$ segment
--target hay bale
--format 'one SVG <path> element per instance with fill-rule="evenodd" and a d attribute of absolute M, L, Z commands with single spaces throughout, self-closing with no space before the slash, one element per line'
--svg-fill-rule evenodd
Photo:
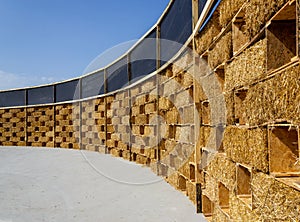
<path fill-rule="evenodd" d="M 220 15 L 219 20 L 219 22 L 222 27 L 226 27 L 226 26 L 233 18 L 243 5 L 243 4 L 248 1 L 240 0 L 223 0 L 219 6 Z"/>
<path fill-rule="evenodd" d="M 178 75 L 178 74 L 183 72 L 187 70 L 193 63 L 193 55 L 192 50 L 188 50 L 181 55 L 175 60 L 173 65 L 172 66 L 172 71 L 173 75 Z"/>
<path fill-rule="evenodd" d="M 193 183 L 189 181 L 187 181 L 186 185 L 186 189 L 187 195 L 194 205 L 198 204 L 197 203 L 196 198 L 196 184 Z"/>
<path fill-rule="evenodd" d="M 231 193 L 230 196 L 230 202 L 229 200 L 230 208 L 230 215 L 233 221 L 241 221 L 254 222 L 263 221 L 261 220 L 260 220 L 258 215 L 256 215 L 256 213 L 252 211 L 251 210 L 243 201 L 238 198 L 235 194 Z"/>
<path fill-rule="evenodd" d="M 167 178 L 166 179 L 167 182 L 171 185 L 176 188 L 177 186 L 179 174 L 176 172 L 169 174 Z"/>
<path fill-rule="evenodd" d="M 260 221 L 298 221 L 299 217 L 300 207 L 300 192 L 289 186 L 265 174 L 261 173 L 254 173 L 252 179 L 253 199 L 253 203 L 256 208 L 257 213 L 260 215 Z"/>
<path fill-rule="evenodd" d="M 247 96 L 244 101 L 244 104 L 247 108 L 245 113 L 245 117 L 250 125 L 257 125 L 265 123 L 285 120 L 294 124 L 300 124 L 300 97 L 299 93 L 300 85 L 299 72 L 300 74 L 299 65 L 288 68 L 282 71 L 275 76 L 263 82 L 258 83 L 252 87 L 250 87 L 248 91 Z"/>
<path fill-rule="evenodd" d="M 223 141 L 223 145 L 227 156 L 236 162 L 250 166 L 256 169 L 266 173 L 268 172 L 268 155 L 267 132 L 267 128 L 251 128 L 232 126 L 228 126 L 225 130 Z"/>
<path fill-rule="evenodd" d="M 217 179 L 225 185 L 229 190 L 233 190 L 235 185 L 236 177 L 236 168 L 235 163 L 231 161 L 228 157 L 221 153 L 217 153 L 209 163 L 207 170 L 208 174 Z"/>
<path fill-rule="evenodd" d="M 229 91 L 230 90 L 251 84 L 252 82 L 260 79 L 266 76 L 266 68 L 267 64 L 266 60 L 267 50 L 267 40 L 263 39 L 256 43 L 254 45 L 247 49 L 240 55 L 229 64 L 225 66 L 225 89 Z"/>
<path fill-rule="evenodd" d="M 199 103 L 208 99 L 207 96 L 204 91 L 200 82 L 200 80 L 196 81 L 194 83 L 194 98 L 195 102 Z M 200 111 L 200 107 L 197 108 L 199 108 L 198 111 Z"/>
<path fill-rule="evenodd" d="M 247 6 L 246 5 L 245 13 L 246 29 L 247 35 L 251 38 L 258 34 L 260 30 L 264 27 L 267 21 L 289 0 L 268 0 L 264 1 L 258 0 L 251 0 Z"/>
<path fill-rule="evenodd" d="M 203 191 L 202 191 L 211 201 L 216 203 L 218 199 L 218 185 L 217 180 L 208 174 L 206 173 L 204 176 L 205 183 Z"/>
<path fill-rule="evenodd" d="M 215 37 L 219 34 L 221 30 L 221 25 L 220 27 L 218 16 L 219 18 L 219 13 L 220 12 L 216 11 L 211 19 L 207 25 L 198 36 L 195 37 L 196 51 L 199 55 L 200 55 L 209 48 Z"/>
<path fill-rule="evenodd" d="M 215 206 L 213 213 L 213 221 L 216 222 L 230 222 L 232 221 L 219 206 Z"/>
<path fill-rule="evenodd" d="M 212 130 L 212 127 L 206 126 L 201 126 L 199 132 L 200 132 L 199 139 L 199 146 L 202 147 L 206 147 L 207 144 L 209 139 L 210 134 Z"/>
<path fill-rule="evenodd" d="M 228 91 L 230 92 L 224 92 L 224 97 L 226 105 L 226 122 L 229 126 L 230 125 L 234 124 L 235 120 L 234 115 L 234 96 L 233 92 Z"/>
<path fill-rule="evenodd" d="M 209 51 L 208 58 L 209 67 L 214 68 L 218 65 L 229 60 L 232 56 L 233 51 L 232 46 L 232 35 L 231 31 L 229 32 L 227 32 L 216 44 L 213 49 Z"/>

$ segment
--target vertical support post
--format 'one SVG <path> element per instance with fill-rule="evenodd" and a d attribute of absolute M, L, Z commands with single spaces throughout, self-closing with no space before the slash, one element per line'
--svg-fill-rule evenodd
<path fill-rule="evenodd" d="M 105 117 L 105 154 L 108 154 L 107 137 L 107 97 L 105 97 L 104 99 L 105 111 L 105 115 L 104 113 Z M 107 94 L 108 89 L 107 84 L 107 71 L 108 70 L 104 69 L 104 94 Z"/>
<path fill-rule="evenodd" d="M 195 152 L 194 156 L 195 162 L 195 171 L 196 193 L 196 205 L 197 213 L 202 213 L 202 199 L 201 176 L 199 172 L 199 168 L 201 159 L 201 148 L 199 142 L 201 138 L 200 137 L 202 136 L 200 132 L 200 117 L 197 108 L 197 103 L 199 103 L 197 94 L 198 88 L 199 83 L 196 82 L 196 75 L 198 75 L 199 71 L 199 57 L 198 53 L 197 55 L 195 38 L 194 37 L 192 41 L 193 45 L 193 77 L 194 75 L 193 82 L 193 94 L 194 108 L 195 112 L 194 119 L 195 128 L 194 133 L 195 143 L 194 148 Z M 193 30 L 195 29 L 199 18 L 199 0 L 192 0 L 192 2 Z"/>
<path fill-rule="evenodd" d="M 80 78 L 79 81 L 79 99 L 80 97 L 79 104 L 79 148 L 81 151 L 83 146 L 82 145 L 82 100 L 81 102 L 82 96 L 82 78 Z"/>
<path fill-rule="evenodd" d="M 161 157 L 160 156 L 160 144 L 161 138 L 159 122 L 159 92 L 160 90 L 159 85 L 160 87 L 159 78 L 160 73 L 157 73 L 156 76 L 156 83 L 157 97 L 156 95 L 157 105 L 157 144 L 156 152 L 157 164 L 157 175 L 160 175 L 160 169 L 159 171 L 160 165 L 160 161 Z M 161 57 L 160 38 L 160 26 L 159 24 L 156 28 L 156 67 L 157 71 L 159 69 L 161 64 L 160 61 Z"/>
<path fill-rule="evenodd" d="M 193 23 L 192 21 L 193 27 L 192 26 L 193 30 L 195 29 L 199 18 L 199 1 L 201 0 L 192 0 L 192 17 Z"/>
<path fill-rule="evenodd" d="M 202 191 L 201 184 L 197 183 L 196 186 L 196 207 L 197 213 L 203 213 L 202 210 Z"/>
<path fill-rule="evenodd" d="M 27 125 L 28 121 L 28 113 L 27 115 L 28 109 L 27 110 L 28 100 L 28 91 L 29 90 L 25 89 L 25 93 L 24 97 L 25 101 L 25 111 L 24 109 L 25 113 L 25 142 L 27 147 L 28 145 L 28 123 Z"/>
<path fill-rule="evenodd" d="M 129 160 L 132 161 L 132 127 L 131 123 L 132 113 L 132 106 L 131 91 L 129 87 L 128 91 L 129 105 L 129 125 L 131 129 L 129 131 L 130 136 L 129 141 L 129 145 L 128 143 L 129 149 L 129 156 L 130 154 Z M 128 79 L 130 85 L 131 83 L 132 78 L 131 61 L 131 55 L 130 52 L 127 56 L 127 65 Z"/>
<path fill-rule="evenodd" d="M 55 149 L 56 143 L 56 85 L 53 85 L 53 98 L 54 102 L 53 107 L 53 114 L 54 112 L 53 119 L 53 146 Z"/>

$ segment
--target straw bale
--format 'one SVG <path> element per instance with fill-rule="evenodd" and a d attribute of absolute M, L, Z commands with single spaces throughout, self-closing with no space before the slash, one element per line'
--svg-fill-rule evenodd
<path fill-rule="evenodd" d="M 257 34 L 259 33 L 259 32 L 264 26 L 269 19 L 289 0 L 263 0 L 265 1 L 259 0 L 251 0 L 247 6 L 246 5 L 245 14 L 246 27 L 247 35 L 252 38 Z"/>
<path fill-rule="evenodd" d="M 211 121 L 211 108 L 209 102 L 210 101 L 204 101 L 206 102 L 202 102 L 201 107 L 201 123 L 206 125 L 210 125 Z"/>
<path fill-rule="evenodd" d="M 218 184 L 216 179 L 211 176 L 207 174 L 205 174 L 205 179 L 204 177 L 205 183 L 205 185 L 203 190 L 203 194 L 204 194 L 212 201 L 216 203 L 218 199 Z"/>
<path fill-rule="evenodd" d="M 230 202 L 229 200 L 230 208 L 230 215 L 233 221 L 239 221 L 256 222 L 261 221 L 255 212 L 251 211 L 251 210 L 243 201 L 238 198 L 235 194 L 231 193 L 230 196 Z"/>
<path fill-rule="evenodd" d="M 130 160 L 130 152 L 131 151 L 123 150 L 122 154 L 122 158 L 126 160 Z"/>
<path fill-rule="evenodd" d="M 1 145 L 6 146 L 13 146 L 13 142 L 9 141 L 5 141 L 1 143 L 3 144 Z"/>
<path fill-rule="evenodd" d="M 261 173 L 254 173 L 252 180 L 253 198 L 253 203 L 256 208 L 256 210 L 260 216 L 260 220 L 265 221 L 298 221 L 299 217 L 300 207 L 300 192 L 289 186 L 265 174 Z"/>
<path fill-rule="evenodd" d="M 189 143 L 189 142 L 192 143 L 194 142 L 194 136 L 192 132 L 192 127 L 190 126 L 183 126 L 179 127 L 176 127 L 176 131 L 175 131 L 176 133 L 175 137 L 176 141 L 182 142 Z"/>
<path fill-rule="evenodd" d="M 152 79 L 147 79 L 142 83 L 141 84 L 141 90 L 143 93 L 151 91 L 155 86 L 156 88 L 156 83 L 154 78 L 150 78 Z"/>
<path fill-rule="evenodd" d="M 187 195 L 194 205 L 196 205 L 197 201 L 196 200 L 196 184 L 193 183 L 189 181 L 187 181 L 186 186 L 187 191 Z"/>
<path fill-rule="evenodd" d="M 221 27 L 219 23 L 219 13 L 220 12 L 216 11 L 211 19 L 207 25 L 198 36 L 195 37 L 196 48 L 196 52 L 200 55 L 206 50 L 208 49 L 210 45 L 213 41 L 216 36 L 220 33 L 221 29 Z"/>
<path fill-rule="evenodd" d="M 300 87 L 299 70 L 299 65 L 297 65 L 284 70 L 276 75 L 275 77 L 271 78 L 264 82 L 261 82 L 255 85 L 248 90 L 247 96 L 244 102 L 247 108 L 246 110 L 245 117 L 251 125 L 257 125 L 262 124 L 268 122 L 274 122 L 278 120 L 286 120 L 294 124 L 300 124 L 300 98 L 299 91 Z"/>
<path fill-rule="evenodd" d="M 193 84 L 193 79 L 194 81 L 193 74 L 192 76 L 189 72 L 185 72 L 183 75 L 182 87 L 183 86 L 185 88 L 191 87 Z"/>
<path fill-rule="evenodd" d="M 208 57 L 208 61 L 209 65 L 212 69 L 216 67 L 216 66 L 225 62 L 231 58 L 232 56 L 232 35 L 231 31 L 229 32 L 227 32 L 216 44 L 213 49 L 209 51 Z"/>
<path fill-rule="evenodd" d="M 194 84 L 194 95 L 195 99 L 194 97 L 195 102 L 199 103 L 199 102 L 207 100 L 207 96 L 204 91 L 201 85 L 201 82 L 197 81 L 195 81 Z"/>
<path fill-rule="evenodd" d="M 226 122 L 229 126 L 230 125 L 234 124 L 235 121 L 234 116 L 234 97 L 233 92 L 226 92 L 222 95 L 224 95 L 224 97 L 226 105 Z"/>
<path fill-rule="evenodd" d="M 202 147 L 206 147 L 206 145 L 207 145 L 211 130 L 212 130 L 212 128 L 208 126 L 201 126 L 200 129 L 199 142 L 199 146 Z"/>
<path fill-rule="evenodd" d="M 159 110 L 167 110 L 172 107 L 172 105 L 171 101 L 166 98 L 162 97 L 160 97 L 159 100 L 158 104 L 159 106 Z"/>
<path fill-rule="evenodd" d="M 236 167 L 234 162 L 233 162 L 223 154 L 221 153 L 216 153 L 208 164 L 207 171 L 211 176 L 217 179 L 225 185 L 229 190 L 233 190 L 234 188 L 236 177 Z"/>
<path fill-rule="evenodd" d="M 135 118 L 135 123 L 141 125 L 148 124 L 148 120 L 146 115 L 140 114 L 142 115 L 140 115 L 136 117 Z"/>
<path fill-rule="evenodd" d="M 224 212 L 219 206 L 215 206 L 213 214 L 213 221 L 216 222 L 230 222 L 232 221 Z"/>
<path fill-rule="evenodd" d="M 235 15 L 243 5 L 246 1 L 244 0 L 223 0 L 219 6 L 220 14 L 220 16 L 219 21 L 221 26 L 224 27 L 232 20 Z"/>
<path fill-rule="evenodd" d="M 147 157 L 146 157 L 142 155 L 140 155 L 138 154 L 136 158 L 136 163 L 144 165 L 148 164 L 147 163 Z"/>
<path fill-rule="evenodd" d="M 193 62 L 193 55 L 192 50 L 187 50 L 185 53 L 180 56 L 179 57 L 174 63 L 172 67 L 172 69 L 173 75 L 177 75 L 188 69 L 192 64 Z"/>
<path fill-rule="evenodd" d="M 179 107 L 191 105 L 193 104 L 192 98 L 188 96 L 188 91 L 186 90 L 180 92 L 175 95 L 176 98 L 175 99 L 176 106 Z"/>
<path fill-rule="evenodd" d="M 266 66 L 267 40 L 263 39 L 256 43 L 254 45 L 247 49 L 240 55 L 229 64 L 225 66 L 225 89 L 228 90 L 232 90 L 232 89 L 247 85 L 256 80 L 258 80 L 266 76 Z"/>
<path fill-rule="evenodd" d="M 149 103 L 145 105 L 145 113 L 148 114 L 156 112 L 156 103 Z"/>
<path fill-rule="evenodd" d="M 181 165 L 182 165 L 178 170 L 178 172 L 185 176 L 186 178 L 190 178 L 190 167 L 189 162 L 191 162 L 191 156 L 190 158 L 186 160 L 184 164 L 183 165 L 183 161 L 181 161 Z"/>
<path fill-rule="evenodd" d="M 113 95 L 109 96 L 106 96 L 105 99 L 106 103 L 111 103 L 115 100 L 115 96 Z"/>
<path fill-rule="evenodd" d="M 225 130 L 223 141 L 223 145 L 226 152 L 226 155 L 230 158 L 235 162 L 241 163 L 252 167 L 263 172 L 268 173 L 268 156 L 267 133 L 267 128 L 253 128 L 253 129 L 242 127 L 232 126 L 228 126 Z"/>
<path fill-rule="evenodd" d="M 193 124 L 195 120 L 194 116 L 196 113 L 195 114 L 195 109 L 193 105 L 184 107 L 183 106 L 182 122 L 182 124 Z"/>
<path fill-rule="evenodd" d="M 174 172 L 170 174 L 169 174 L 166 180 L 169 184 L 176 188 L 177 187 L 178 179 L 178 172 Z"/>
<path fill-rule="evenodd" d="M 127 97 L 128 91 L 124 91 L 122 92 L 118 92 L 116 95 L 115 99 L 118 100 L 122 100 Z"/>
<path fill-rule="evenodd" d="M 173 108 L 169 110 L 166 113 L 165 120 L 167 124 L 174 124 L 178 123 L 179 117 L 179 113 L 177 109 L 175 108 Z"/>

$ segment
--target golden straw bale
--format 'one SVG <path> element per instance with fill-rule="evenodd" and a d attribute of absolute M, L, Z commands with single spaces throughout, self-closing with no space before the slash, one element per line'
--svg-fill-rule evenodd
<path fill-rule="evenodd" d="M 216 44 L 214 48 L 210 51 L 209 50 L 208 61 L 209 65 L 211 68 L 215 68 L 218 65 L 229 60 L 232 56 L 232 35 L 231 31 L 229 32 L 227 32 Z"/>
<path fill-rule="evenodd" d="M 289 0 L 263 0 L 265 1 L 259 0 L 252 0 L 249 2 L 251 3 L 246 6 L 245 12 L 246 30 L 248 36 L 252 38 L 253 37 L 263 28 L 268 20 Z"/>
<path fill-rule="evenodd" d="M 222 209 L 218 206 L 215 206 L 213 214 L 213 221 L 216 222 L 231 222 L 230 218 L 225 214 L 224 213 Z"/>
<path fill-rule="evenodd" d="M 243 5 L 246 1 L 244 0 L 223 0 L 219 6 L 220 14 L 220 16 L 219 21 L 221 26 L 224 27 L 232 20 L 235 15 Z"/>
<path fill-rule="evenodd" d="M 230 206 L 230 215 L 232 219 L 232 221 L 239 221 L 256 222 L 261 221 L 256 213 L 252 211 L 251 210 L 246 204 L 235 195 L 231 193 L 229 202 Z"/>
<path fill-rule="evenodd" d="M 205 174 L 205 179 L 204 177 L 205 182 L 205 186 L 203 190 L 203 193 L 207 196 L 208 196 L 211 201 L 216 202 L 217 202 L 218 198 L 217 194 L 218 188 L 218 184 L 216 179 L 207 174 Z"/>
<path fill-rule="evenodd" d="M 288 68 L 279 73 L 275 76 L 263 82 L 261 82 L 249 88 L 247 95 L 244 101 L 244 104 L 247 108 L 245 112 L 245 116 L 248 121 L 251 125 L 257 125 L 270 122 L 275 122 L 281 120 L 285 120 L 291 123 L 296 124 L 300 124 L 300 96 L 299 91 L 300 87 L 299 70 L 299 65 Z"/>
<path fill-rule="evenodd" d="M 196 52 L 201 55 L 204 51 L 208 49 L 210 45 L 213 41 L 216 36 L 220 33 L 221 29 L 221 27 L 218 20 L 219 14 L 217 10 L 207 25 L 198 36 L 195 37 L 196 48 Z"/>
<path fill-rule="evenodd" d="M 229 126 L 230 125 L 234 124 L 234 96 L 233 92 L 225 92 L 224 95 L 224 97 L 226 105 L 226 115 L 227 117 L 226 122 Z"/>
<path fill-rule="evenodd" d="M 198 204 L 196 202 L 196 185 L 193 183 L 189 181 L 188 180 L 186 186 L 187 190 L 187 195 L 189 198 L 193 203 L 194 205 Z"/>
<path fill-rule="evenodd" d="M 238 88 L 242 86 L 247 85 L 256 80 L 258 80 L 266 76 L 266 66 L 267 40 L 263 39 L 256 43 L 254 45 L 247 49 L 240 55 L 229 64 L 225 66 L 225 90 L 231 90 L 235 88 Z"/>
<path fill-rule="evenodd" d="M 208 164 L 207 170 L 208 174 L 217 179 L 225 185 L 229 190 L 233 190 L 234 188 L 236 177 L 236 167 L 234 162 L 233 162 L 223 154 L 221 153 L 217 153 Z"/>
<path fill-rule="evenodd" d="M 300 192 L 289 186 L 265 174 L 261 173 L 254 173 L 252 179 L 253 201 L 254 206 L 257 212 L 260 216 L 260 221 L 298 221 L 299 217 L 300 207 Z"/>
<path fill-rule="evenodd" d="M 235 162 L 241 163 L 253 167 L 253 168 L 268 173 L 268 157 L 267 134 L 267 128 L 251 128 L 232 126 L 228 126 L 225 131 L 223 139 L 223 143 L 225 151 L 226 151 L 226 155 L 230 158 Z"/>

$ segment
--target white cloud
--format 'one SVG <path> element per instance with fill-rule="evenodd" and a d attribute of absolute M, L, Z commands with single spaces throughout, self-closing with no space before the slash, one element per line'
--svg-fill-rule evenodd
<path fill-rule="evenodd" d="M 33 76 L 22 74 L 16 74 L 0 70 L 0 90 L 5 90 L 9 89 L 22 88 L 31 86 L 35 86 L 45 84 L 51 83 L 55 81 L 57 81 L 52 77 L 37 76 Z"/>

